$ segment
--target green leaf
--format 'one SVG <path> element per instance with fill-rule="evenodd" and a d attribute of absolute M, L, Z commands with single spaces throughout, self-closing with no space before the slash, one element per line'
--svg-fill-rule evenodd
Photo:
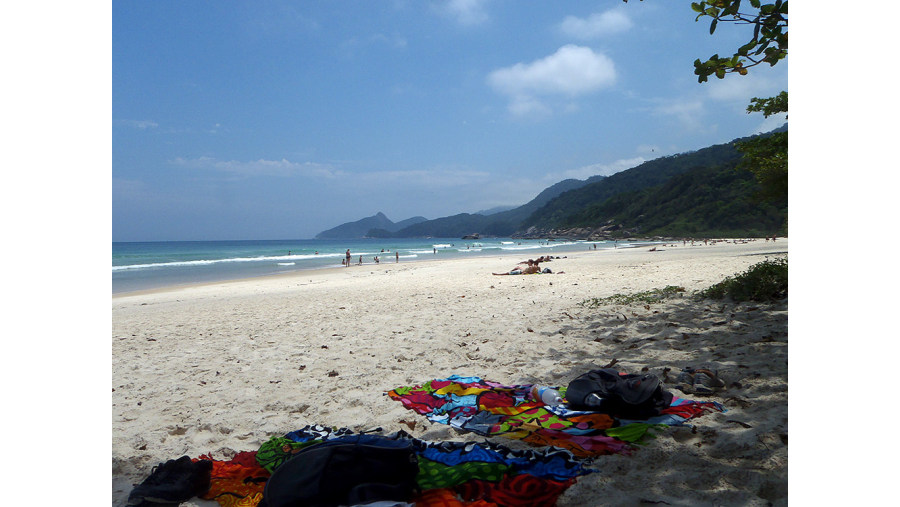
<path fill-rule="evenodd" d="M 715 30 L 717 25 L 718 19 L 713 19 L 710 25 L 710 29 L 709 32 L 711 36 L 713 34 Z"/>
<path fill-rule="evenodd" d="M 758 41 L 752 40 L 751 41 L 744 45 L 739 48 L 738 53 L 739 54 L 743 56 L 746 56 L 749 50 L 756 46 L 757 42 Z"/>
<path fill-rule="evenodd" d="M 757 8 L 757 9 L 760 8 L 760 0 L 749 0 L 752 7 Z"/>
<path fill-rule="evenodd" d="M 691 5 L 692 10 L 696 11 L 694 12 L 702 13 L 703 11 L 702 5 L 695 2 L 692 2 Z"/>
<path fill-rule="evenodd" d="M 725 75 L 726 72 L 724 68 L 720 68 L 716 70 L 716 77 L 720 79 L 722 79 L 726 76 Z"/>

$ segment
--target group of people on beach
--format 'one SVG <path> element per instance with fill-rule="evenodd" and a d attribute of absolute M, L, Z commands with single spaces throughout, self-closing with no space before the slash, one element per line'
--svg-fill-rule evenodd
<path fill-rule="evenodd" d="M 348 268 L 351 264 L 351 254 L 350 249 L 347 249 L 345 255 L 345 259 L 342 260 L 342 265 Z M 395 262 L 399 264 L 399 251 L 395 251 Z M 376 264 L 380 262 L 380 256 L 377 255 L 373 257 L 373 260 Z M 358 265 L 362 265 L 364 261 L 361 254 L 358 259 Z M 386 251 L 382 248 L 381 252 L 383 253 Z"/>
<path fill-rule="evenodd" d="M 508 275 L 535 274 L 551 274 L 552 272 L 549 267 L 541 269 L 540 264 L 542 262 L 549 262 L 554 258 L 548 255 L 546 256 L 542 256 L 536 259 L 529 259 L 526 261 L 522 261 L 509 271 L 500 273 L 493 273 L 491 274 L 499 276 Z M 558 260 L 560 257 L 556 257 Z"/>

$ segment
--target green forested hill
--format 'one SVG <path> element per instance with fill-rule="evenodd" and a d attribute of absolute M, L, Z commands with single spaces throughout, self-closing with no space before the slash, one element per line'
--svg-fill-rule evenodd
<path fill-rule="evenodd" d="M 523 225 L 547 229 L 563 227 L 572 222 L 571 216 L 582 213 L 584 208 L 601 204 L 618 194 L 636 191 L 661 184 L 673 177 L 695 168 L 715 166 L 736 161 L 741 157 L 732 143 L 713 146 L 692 152 L 664 157 L 643 163 L 633 168 L 615 174 L 597 182 L 586 185 L 580 188 L 562 193 L 529 216 Z"/>
<path fill-rule="evenodd" d="M 504 213 L 487 216 L 464 213 L 456 215 L 427 221 L 412 225 L 394 233 L 392 237 L 461 237 L 468 234 L 477 233 L 485 235 L 508 236 L 515 230 L 515 225 L 495 219 Z M 375 231 L 370 231 L 369 236 L 378 236 Z"/>
<path fill-rule="evenodd" d="M 408 226 L 428 220 L 420 216 L 414 217 L 395 223 L 385 216 L 382 212 L 378 212 L 376 215 L 361 219 L 355 222 L 346 223 L 325 231 L 323 231 L 316 235 L 317 239 L 363 238 L 370 229 L 384 230 L 387 234 Z"/>
<path fill-rule="evenodd" d="M 699 167 L 672 178 L 661 185 L 637 191 L 618 194 L 601 203 L 588 206 L 569 216 L 558 225 L 562 228 L 593 226 L 612 220 L 623 225 L 625 229 L 641 236 L 716 237 L 765 236 L 775 233 L 785 234 L 787 215 L 787 203 L 772 203 L 760 201 L 756 196 L 759 190 L 759 184 L 750 172 L 736 169 L 738 160 L 712 167 Z"/>
<path fill-rule="evenodd" d="M 509 236 L 516 232 L 521 227 L 523 220 L 537 209 L 563 192 L 583 186 L 591 182 L 604 179 L 604 176 L 595 176 L 586 180 L 567 179 L 557 183 L 545 189 L 529 202 L 513 209 L 489 215 L 471 214 L 465 213 L 417 223 L 399 230 L 393 233 L 373 230 L 368 232 L 371 237 L 421 237 L 425 236 L 440 237 L 458 237 L 468 234 L 477 233 L 489 236 Z"/>
<path fill-rule="evenodd" d="M 570 237 L 662 236 L 679 237 L 760 236 L 785 233 L 787 225 L 787 203 L 771 203 L 755 198 L 760 188 L 751 172 L 737 168 L 742 156 L 734 146 L 738 140 L 690 152 L 655 159 L 608 177 L 595 176 L 585 180 L 564 180 L 546 189 L 526 205 L 490 215 L 464 213 L 427 221 L 418 216 L 419 222 L 402 228 L 385 226 L 370 220 L 367 235 L 371 237 L 457 237 L 477 233 L 485 236 Z M 364 224 L 360 222 L 338 227 L 340 233 L 353 224 L 355 234 Z M 786 125 L 775 131 L 786 131 Z"/>

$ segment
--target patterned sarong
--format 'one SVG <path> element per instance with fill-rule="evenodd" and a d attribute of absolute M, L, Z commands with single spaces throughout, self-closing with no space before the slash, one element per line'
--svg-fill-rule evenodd
<path fill-rule="evenodd" d="M 650 430 L 681 424 L 708 411 L 725 411 L 721 404 L 714 402 L 703 402 L 674 398 L 670 407 L 662 410 L 660 415 L 646 420 L 620 419 L 601 413 L 569 410 L 563 406 L 548 406 L 531 398 L 532 385 L 504 385 L 479 378 L 453 375 L 445 379 L 435 379 L 418 386 L 399 387 L 386 394 L 407 408 L 425 416 L 432 421 L 486 436 L 501 436 L 522 440 L 537 446 L 552 446 L 568 450 L 578 457 L 588 457 L 616 453 L 627 454 L 646 437 L 652 437 Z M 559 390 L 564 397 L 565 387 Z"/>
<path fill-rule="evenodd" d="M 467 507 L 530 506 L 553 505 L 559 496 L 581 476 L 595 471 L 584 467 L 570 452 L 554 449 L 532 450 L 513 450 L 499 444 L 488 442 L 435 442 L 417 439 L 402 430 L 387 437 L 411 442 L 419 460 L 419 471 L 416 481 L 421 492 L 414 500 L 416 506 Z M 210 491 L 201 498 L 216 501 L 224 507 L 256 507 L 262 499 L 265 482 L 274 470 L 301 448 L 317 443 L 355 435 L 353 431 L 346 428 L 334 429 L 321 426 L 308 426 L 281 437 L 274 437 L 262 445 L 258 452 L 240 453 L 229 461 L 214 461 Z M 207 454 L 202 459 L 212 459 Z"/>

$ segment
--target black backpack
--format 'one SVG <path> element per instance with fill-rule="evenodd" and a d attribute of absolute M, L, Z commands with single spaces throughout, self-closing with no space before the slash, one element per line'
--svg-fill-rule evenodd
<path fill-rule="evenodd" d="M 672 403 L 673 395 L 662 388 L 659 378 L 652 374 L 635 374 L 621 375 L 614 369 L 606 368 L 588 372 L 571 381 L 567 388 L 566 395 L 567 405 L 574 410 L 598 411 L 622 418 L 644 419 L 659 415 L 661 410 L 668 407 Z"/>
<path fill-rule="evenodd" d="M 258 507 L 281 507 L 353 505 L 378 501 L 410 501 L 417 489 L 418 459 L 411 442 L 378 436 L 360 434 L 327 441 L 304 448 L 277 468 L 266 483 L 262 502 Z"/>

